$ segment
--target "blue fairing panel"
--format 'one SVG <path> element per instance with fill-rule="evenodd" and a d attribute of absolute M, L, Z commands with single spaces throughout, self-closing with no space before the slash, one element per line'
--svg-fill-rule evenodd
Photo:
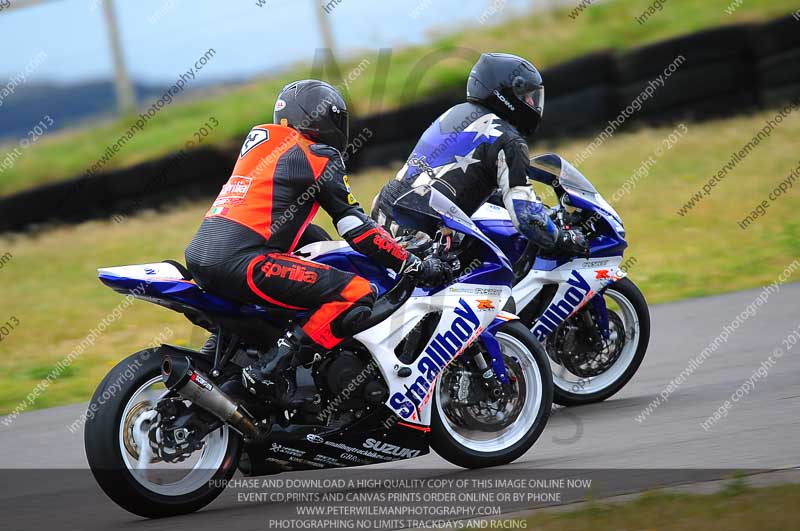
<path fill-rule="evenodd" d="M 203 312 L 245 317 L 267 316 L 267 310 L 260 306 L 242 304 L 205 292 L 192 282 L 183 280 L 165 279 L 148 279 L 124 277 L 106 273 L 100 273 L 99 278 L 102 283 L 119 293 L 133 296 L 171 307 L 178 306 L 199 310 Z"/>
<path fill-rule="evenodd" d="M 377 287 L 379 296 L 386 292 L 395 285 L 397 280 L 392 276 L 388 270 L 372 261 L 364 255 L 348 247 L 344 247 L 338 250 L 325 253 L 314 258 L 316 262 L 325 264 L 338 269 L 354 273 L 365 278 Z"/>
<path fill-rule="evenodd" d="M 510 220 L 476 220 L 475 222 L 479 229 L 497 245 L 509 259 L 513 263 L 520 259 L 526 248 L 528 241 L 523 235 L 518 232 Z"/>

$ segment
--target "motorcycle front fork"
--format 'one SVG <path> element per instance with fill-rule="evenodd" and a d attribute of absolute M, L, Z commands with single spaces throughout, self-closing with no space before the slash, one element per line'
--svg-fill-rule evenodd
<path fill-rule="evenodd" d="M 488 333 L 482 333 L 480 338 L 486 350 L 478 349 L 472 359 L 482 376 L 484 384 L 495 398 L 499 398 L 503 392 L 503 386 L 508 384 L 509 380 L 499 343 L 493 335 Z M 487 353 L 490 359 L 490 363 L 487 362 L 486 357 Z"/>

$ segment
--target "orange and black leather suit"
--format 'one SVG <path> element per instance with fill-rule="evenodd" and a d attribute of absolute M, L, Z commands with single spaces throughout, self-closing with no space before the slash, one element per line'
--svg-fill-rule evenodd
<path fill-rule="evenodd" d="M 366 216 L 350 189 L 343 159 L 337 149 L 310 141 L 292 128 L 279 125 L 259 125 L 252 129 L 243 145 L 232 175 L 223 187 L 185 253 L 188 269 L 202 288 L 244 302 L 258 304 L 267 303 L 290 309 L 311 310 L 302 328 L 310 339 L 329 350 L 343 339 L 337 331 L 337 325 L 345 313 L 356 305 L 373 306 L 375 294 L 368 280 L 351 273 L 301 258 L 292 254 L 302 234 L 320 206 L 332 217 L 338 232 L 354 249 L 399 272 L 409 254 L 387 232 Z"/>

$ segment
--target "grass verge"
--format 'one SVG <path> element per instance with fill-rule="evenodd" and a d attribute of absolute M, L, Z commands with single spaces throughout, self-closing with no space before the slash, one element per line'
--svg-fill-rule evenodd
<path fill-rule="evenodd" d="M 779 485 L 759 488 L 727 489 L 711 495 L 661 493 L 646 493 L 633 501 L 622 503 L 606 503 L 594 502 L 581 509 L 567 512 L 540 512 L 522 522 L 515 522 L 521 527 L 507 527 L 540 531 L 629 531 L 693 531 L 697 529 L 723 529 L 729 531 L 781 531 L 795 529 L 800 518 L 800 509 L 795 501 L 800 494 L 800 485 Z"/>

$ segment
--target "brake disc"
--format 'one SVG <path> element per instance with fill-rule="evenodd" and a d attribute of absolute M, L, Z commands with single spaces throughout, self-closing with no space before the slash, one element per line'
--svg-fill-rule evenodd
<path fill-rule="evenodd" d="M 592 341 L 592 334 L 588 331 L 579 315 L 575 315 L 563 323 L 548 340 L 547 345 L 548 354 L 558 363 L 562 365 L 571 373 L 581 378 L 592 378 L 602 374 L 612 367 L 619 357 L 625 342 L 624 325 L 622 320 L 615 311 L 608 310 L 609 338 L 601 340 L 602 346 L 598 350 Z M 591 314 L 593 325 L 597 326 L 595 316 Z"/>
<path fill-rule="evenodd" d="M 137 421 L 141 415 L 146 414 L 148 409 L 152 410 L 151 406 L 149 402 L 144 401 L 137 404 L 129 411 L 124 420 L 124 430 L 123 443 L 127 451 L 134 459 L 138 461 L 140 456 L 139 451 L 139 446 L 134 435 L 134 431 Z M 154 454 L 150 462 L 155 463 L 161 461 L 157 454 Z"/>
<path fill-rule="evenodd" d="M 482 375 L 475 370 L 470 370 L 463 366 L 449 370 L 444 375 L 441 383 L 448 392 L 450 399 L 443 407 L 444 413 L 452 423 L 466 429 L 491 432 L 501 430 L 513 423 L 521 407 L 519 395 L 516 361 L 506 358 L 506 367 L 514 389 L 509 388 L 502 396 L 495 398 L 491 396 L 489 390 L 484 384 Z"/>

